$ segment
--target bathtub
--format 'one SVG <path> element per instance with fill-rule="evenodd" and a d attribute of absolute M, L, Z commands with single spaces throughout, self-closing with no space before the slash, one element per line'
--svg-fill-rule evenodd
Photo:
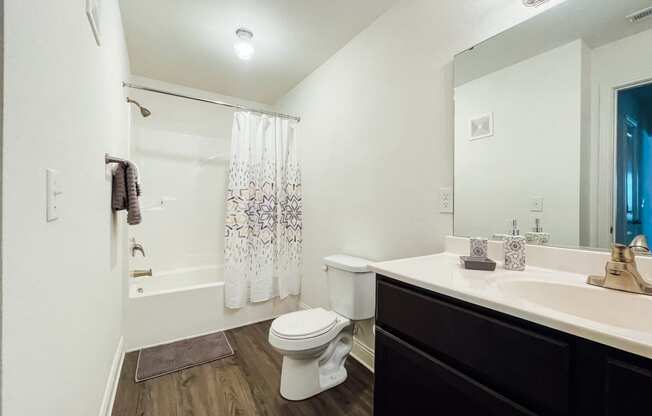
<path fill-rule="evenodd" d="M 157 272 L 151 277 L 129 278 L 128 295 L 126 300 L 124 321 L 126 349 L 130 351 L 227 329 L 238 327 L 274 318 L 278 316 L 298 309 L 298 300 L 291 296 L 284 300 L 274 299 L 267 302 L 251 304 L 237 310 L 224 308 L 224 287 L 223 270 L 221 266 L 212 265 Z"/>
<path fill-rule="evenodd" d="M 131 279 L 129 287 L 129 297 L 131 298 L 160 295 L 168 293 L 194 290 L 212 287 L 224 286 L 222 269 L 217 266 L 203 266 L 201 267 L 187 268 L 164 272 L 155 275 L 151 277 L 141 277 Z"/>

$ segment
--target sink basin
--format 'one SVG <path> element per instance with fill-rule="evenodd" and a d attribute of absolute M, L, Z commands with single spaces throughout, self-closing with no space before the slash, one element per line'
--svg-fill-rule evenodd
<path fill-rule="evenodd" d="M 602 324 L 640 332 L 652 333 L 652 321 L 648 318 L 652 310 L 652 296 L 645 296 L 596 287 L 581 283 L 571 283 L 531 279 L 514 279 L 495 282 L 497 289 L 505 296 L 538 306 Z"/>

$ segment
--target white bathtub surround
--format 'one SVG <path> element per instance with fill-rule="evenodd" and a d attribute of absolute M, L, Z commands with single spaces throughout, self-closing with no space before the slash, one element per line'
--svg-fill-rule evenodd
<path fill-rule="evenodd" d="M 130 235 L 144 246 L 147 257 L 137 256 L 130 259 L 130 269 L 152 269 L 159 275 L 184 269 L 223 264 L 224 240 L 225 197 L 227 186 L 233 111 L 219 106 L 129 88 L 128 95 L 151 110 L 153 115 L 144 119 L 137 111 L 133 120 L 133 137 L 130 158 L 137 163 L 141 174 L 144 193 L 141 203 L 144 220 L 143 224 L 129 228 Z M 266 108 L 263 104 L 193 89 L 133 75 L 128 81 L 141 85 L 219 101 L 232 102 L 249 107 Z"/>
<path fill-rule="evenodd" d="M 237 112 L 234 116 L 232 135 L 228 190 L 226 200 L 225 245 L 225 306 L 234 309 L 241 308 L 249 302 L 254 303 L 266 301 L 277 296 L 283 299 L 290 295 L 298 295 L 300 290 L 300 274 L 302 247 L 302 209 L 301 176 L 297 151 L 296 121 L 245 112 Z"/>
<path fill-rule="evenodd" d="M 652 307 L 652 297 L 621 292 L 588 285 L 586 281 L 588 274 L 602 274 L 610 253 L 602 252 L 534 246 L 528 246 L 529 264 L 523 272 L 506 271 L 499 265 L 495 272 L 464 270 L 459 263 L 459 256 L 465 254 L 468 246 L 468 239 L 447 237 L 447 252 L 434 255 L 372 264 L 371 269 L 381 274 L 409 284 L 508 314 L 626 351 L 652 358 L 652 324 L 646 317 Z M 652 277 L 652 257 L 638 257 L 638 263 L 643 275 Z M 489 242 L 489 257 L 495 258 L 501 254 L 501 242 Z"/>
<path fill-rule="evenodd" d="M 153 277 L 133 279 L 124 274 L 125 284 L 125 348 L 129 351 L 267 320 L 296 309 L 298 300 L 294 297 L 262 304 L 251 304 L 237 311 L 224 309 L 224 241 L 225 200 L 228 178 L 233 111 L 217 106 L 139 90 L 129 90 L 129 95 L 153 111 L 149 118 L 133 117 L 134 137 L 131 156 L 138 164 L 143 177 L 144 224 L 129 228 L 130 235 L 144 246 L 147 257 L 130 257 L 130 269 L 153 269 Z M 155 88 L 221 101 L 233 102 L 249 107 L 270 109 L 263 104 L 211 93 L 142 77 L 131 77 L 130 82 Z"/>

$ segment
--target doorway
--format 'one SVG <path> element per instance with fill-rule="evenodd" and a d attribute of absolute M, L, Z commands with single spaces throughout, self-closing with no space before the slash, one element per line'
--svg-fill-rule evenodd
<path fill-rule="evenodd" d="M 652 238 L 652 83 L 621 89 L 617 93 L 616 149 L 616 182 L 615 203 L 616 211 L 614 229 L 614 239 L 616 243 L 629 244 L 634 237 L 643 233 L 648 239 Z"/>

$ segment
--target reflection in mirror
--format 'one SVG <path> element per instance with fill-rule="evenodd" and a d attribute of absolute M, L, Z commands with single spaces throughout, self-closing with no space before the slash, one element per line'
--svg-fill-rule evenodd
<path fill-rule="evenodd" d="M 652 115 L 652 84 L 648 83 L 617 91 L 616 155 L 616 192 L 615 241 L 629 244 L 633 237 L 641 234 L 652 236 L 652 208 L 650 204 L 652 196 L 652 142 L 649 136 L 652 127 L 649 122 Z"/>
<path fill-rule="evenodd" d="M 652 56 L 648 51 L 652 41 L 652 18 L 638 20 L 627 17 L 652 5 L 649 0 L 569 0 L 458 55 L 455 61 L 455 235 L 499 238 L 517 232 L 526 236 L 531 244 L 607 248 L 614 242 L 629 244 L 638 233 L 652 239 Z"/>

